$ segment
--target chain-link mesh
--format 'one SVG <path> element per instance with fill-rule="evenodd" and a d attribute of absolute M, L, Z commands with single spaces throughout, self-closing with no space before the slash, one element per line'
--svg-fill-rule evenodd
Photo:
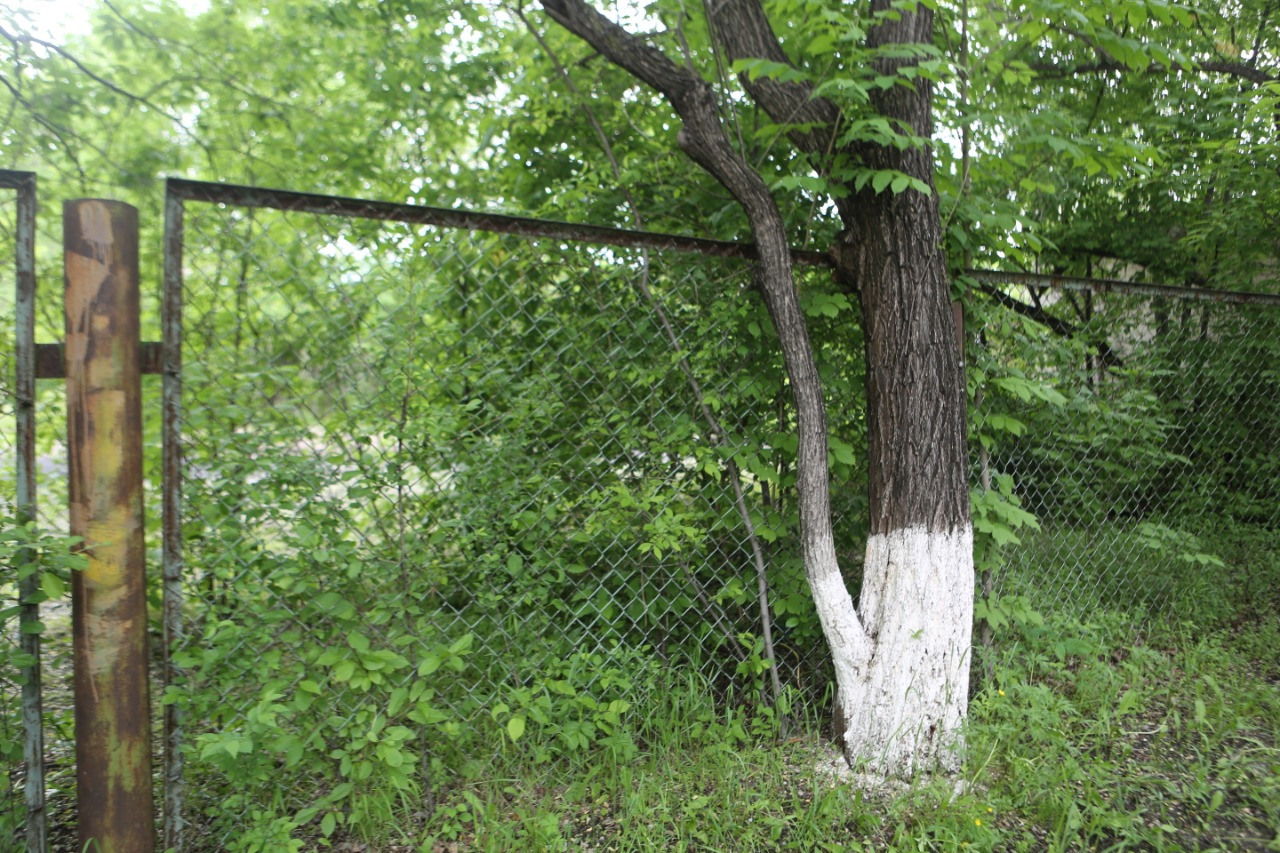
<path fill-rule="evenodd" d="M 779 622 L 776 653 L 789 681 L 803 681 L 822 660 L 786 518 L 786 419 L 780 363 L 742 264 L 698 257 L 306 214 L 188 204 L 185 229 L 183 388 L 185 639 L 176 660 L 185 673 L 176 692 L 193 757 L 187 814 L 201 849 L 227 842 L 205 819 L 221 814 L 221 832 L 252 811 L 257 792 L 238 792 L 216 781 L 219 765 L 243 774 L 244 752 L 306 771 L 314 784 L 289 783 L 284 814 L 304 810 L 336 785 L 385 768 L 360 756 L 350 733 L 378 726 L 430 776 L 433 760 L 451 748 L 474 757 L 496 748 L 501 705 L 536 722 L 557 712 L 548 703 L 571 701 L 592 712 L 644 689 L 659 667 L 690 666 L 724 684 L 762 657 L 751 544 L 728 477 L 740 475 L 752 526 L 766 551 Z"/>
<path fill-rule="evenodd" d="M 822 688 L 824 655 L 795 547 L 789 492 L 793 434 L 782 370 L 765 317 L 739 261 L 363 219 L 335 201 L 335 214 L 187 203 L 184 242 L 183 398 L 185 629 L 175 658 L 182 675 L 169 692 L 186 722 L 189 848 L 219 849 L 268 814 L 315 822 L 370 777 L 420 791 L 442 772 L 491 755 L 507 720 L 559 721 L 573 702 L 584 729 L 560 732 L 571 745 L 613 700 L 641 695 L 659 668 L 692 667 L 720 684 L 760 676 L 761 647 L 750 531 L 766 550 L 779 665 L 789 684 Z M 1280 311 L 1147 297 L 1019 291 L 1023 312 L 979 300 L 969 311 L 976 521 L 996 592 L 1047 610 L 1160 612 L 1214 577 L 1214 523 L 1276 524 L 1277 372 L 1271 350 Z M 860 383 L 862 348 L 852 306 L 819 274 L 802 289 L 820 351 L 833 425 L 834 493 L 843 561 L 856 571 L 865 522 Z M 730 484 L 743 483 L 747 524 Z M 282 766 L 291 784 L 273 785 Z"/>
<path fill-rule="evenodd" d="M 1272 307 L 1136 295 L 1017 288 L 1009 293 L 1026 307 L 1020 313 L 989 305 L 979 313 L 977 340 L 970 346 L 970 382 L 975 395 L 975 479 L 988 485 L 993 511 L 979 519 L 1022 540 L 1002 549 L 995 562 L 995 592 L 1025 597 L 1044 611 L 1088 615 L 1102 609 L 1162 617 L 1214 587 L 1224 540 L 1233 526 L 1275 529 L 1280 501 L 1280 350 L 1280 310 Z M 1034 514 L 1038 524 L 1016 528 L 1020 518 L 1008 505 Z"/>
<path fill-rule="evenodd" d="M 327 814 L 357 820 L 361 791 L 394 790 L 419 801 L 444 774 L 477 772 L 519 716 L 532 729 L 554 720 L 561 749 L 609 740 L 612 701 L 641 699 L 663 670 L 691 667 L 721 686 L 765 688 L 751 531 L 766 557 L 778 663 L 785 682 L 815 697 L 826 683 L 824 652 L 798 558 L 790 492 L 793 426 L 780 359 L 744 263 L 727 259 L 358 218 L 262 208 L 188 202 L 183 249 L 184 630 L 174 651 L 180 677 L 166 692 L 183 714 L 186 850 L 269 848 L 290 833 L 316 836 Z M 1006 287 L 1022 310 L 971 299 L 968 358 L 980 565 L 992 573 L 994 595 L 1023 598 L 1040 611 L 1167 614 L 1195 596 L 1208 597 L 1232 532 L 1280 525 L 1280 310 L 1214 302 Z M 854 309 L 819 270 L 801 288 L 818 347 L 831 415 L 838 542 L 854 588 L 865 526 L 860 335 Z M 9 782 L 0 801 L 0 846 L 16 846 L 23 813 L 13 578 L 0 578 L 5 616 L 0 644 L 0 735 Z M 46 688 L 55 824 L 65 821 L 70 764 L 66 602 L 47 604 Z M 65 505 L 60 393 L 41 392 L 38 398 L 41 510 Z M 13 334 L 0 335 L 0 502 L 13 515 Z M 0 268 L 13 269 L 12 209 L 0 207 Z M 148 381 L 147 445 L 158 445 L 160 402 Z M 150 546 L 159 551 L 156 496 L 148 499 Z M 37 313 L 56 329 L 56 297 Z M 147 479 L 160 481 L 159 456 L 151 456 Z M 406 804 L 396 820 L 412 820 L 422 809 Z M 61 508 L 44 526 L 66 529 Z"/>

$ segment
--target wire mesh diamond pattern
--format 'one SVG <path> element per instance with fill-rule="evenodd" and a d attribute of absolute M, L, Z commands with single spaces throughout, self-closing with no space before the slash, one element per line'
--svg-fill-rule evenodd
<path fill-rule="evenodd" d="M 605 702 L 643 688 L 647 667 L 690 666 L 727 684 L 759 646 L 747 525 L 735 509 L 731 476 L 747 485 L 752 529 L 766 534 L 778 664 L 788 680 L 820 696 L 826 669 L 787 511 L 789 418 L 780 364 L 744 265 L 673 253 L 295 212 L 187 205 L 184 427 L 188 640 L 178 656 L 185 678 L 176 688 L 193 754 L 263 750 L 252 734 L 289 711 L 289 732 L 270 750 L 315 775 L 317 792 L 361 771 L 341 736 L 352 724 L 399 727 L 415 745 L 425 780 L 444 731 L 474 755 L 495 748 L 497 708 L 550 684 Z M 1085 614 L 1105 607 L 1160 614 L 1215 559 L 1201 548 L 1193 507 L 1237 491 L 1241 478 L 1274 455 L 1276 417 L 1247 419 L 1232 400 L 1276 394 L 1276 371 L 1248 350 L 1278 314 L 1227 306 L 1053 291 L 1035 294 L 1036 305 L 1074 329 L 1062 339 L 1000 305 L 976 307 L 970 356 L 976 490 L 1023 511 L 1015 540 L 996 551 L 995 592 L 1028 597 L 1037 607 Z M 828 392 L 834 443 L 856 460 L 862 457 L 861 343 L 853 315 L 819 308 L 808 312 L 822 340 Z M 834 508 L 852 587 L 865 526 L 865 472 L 835 452 Z M 205 777 L 190 812 L 251 808 Z M 1230 429 L 1243 443 L 1235 461 L 1203 457 Z M 1250 512 L 1274 512 L 1272 474 Z"/>
<path fill-rule="evenodd" d="M 185 230 L 183 424 L 187 638 L 176 658 L 185 676 L 171 693 L 183 709 L 188 744 L 203 758 L 248 748 L 262 718 L 286 707 L 295 712 L 286 755 L 340 753 L 339 732 L 373 714 L 421 733 L 420 754 L 432 752 L 427 719 L 472 726 L 503 695 L 550 671 L 606 703 L 644 679 L 635 665 L 691 665 L 716 678 L 730 678 L 758 632 L 753 571 L 716 430 L 733 446 L 762 425 L 719 405 L 753 378 L 728 360 L 740 346 L 731 329 L 708 335 L 711 300 L 746 290 L 746 267 L 679 255 L 297 213 L 188 205 Z M 189 818 L 199 825 L 202 809 L 237 805 L 212 786 L 192 796 Z M 396 698 L 421 683 L 430 684 L 430 712 Z M 778 573 L 799 585 L 795 560 L 780 559 Z M 312 712 L 306 696 L 332 693 L 322 712 Z M 814 651 L 798 645 L 788 659 L 803 665 Z M 706 403 L 719 409 L 714 428 L 700 415 Z"/>
<path fill-rule="evenodd" d="M 1018 531 L 1019 546 L 1003 549 L 995 590 L 1028 598 L 1045 611 L 1088 616 L 1107 610 L 1165 617 L 1197 590 L 1212 584 L 1219 558 L 1209 545 L 1223 524 L 1274 526 L 1276 518 L 1279 381 L 1270 343 L 1280 329 L 1280 313 L 1275 308 L 1137 295 L 1023 291 L 1018 295 L 1073 328 L 1070 341 L 1048 333 L 1048 327 L 993 306 L 980 316 L 977 340 L 971 347 L 971 384 L 981 389 L 972 429 L 978 441 L 974 479 L 1006 494 L 1039 523 Z"/>

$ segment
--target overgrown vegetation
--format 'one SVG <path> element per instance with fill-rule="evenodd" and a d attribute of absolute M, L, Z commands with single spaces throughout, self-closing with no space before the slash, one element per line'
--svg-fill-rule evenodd
<path fill-rule="evenodd" d="M 329 830 L 359 842 L 340 849 L 395 850 L 777 850 L 1275 850 L 1280 844 L 1280 625 L 1248 591 L 1264 575 L 1278 588 L 1280 561 L 1273 549 L 1221 573 L 1217 619 L 1156 624 L 1135 631 L 1131 612 L 1097 611 L 1087 620 L 1050 616 L 1004 634 L 991 681 L 975 696 L 961 791 L 945 780 L 923 780 L 912 790 L 865 788 L 836 777 L 838 755 L 823 738 L 821 721 L 811 715 L 782 737 L 776 718 L 747 695 L 719 694 L 695 674 L 656 673 L 631 706 L 621 706 L 609 738 L 585 749 L 566 749 L 566 720 L 531 728 L 514 742 L 496 725 L 487 727 L 489 746 L 503 745 L 486 760 L 477 760 L 474 743 L 452 772 L 437 773 L 433 790 L 381 788 L 345 812 L 345 828 L 311 813 L 289 843 L 284 835 L 240 849 L 316 849 Z M 533 690 L 549 703 L 558 700 L 554 683 Z M 449 740 L 443 758 L 462 743 Z"/>
<path fill-rule="evenodd" d="M 184 712 L 188 846 L 194 851 L 561 849 L 1280 849 L 1279 669 L 1280 311 L 981 282 L 960 273 L 969 265 L 1275 292 L 1277 245 L 1277 32 L 1271 0 L 1192 8 L 1159 0 L 936 4 L 935 41 L 915 45 L 906 73 L 877 74 L 864 7 L 822 0 L 768 2 L 787 62 L 726 63 L 696 8 L 655 0 L 629 21 L 716 84 L 737 151 L 769 181 L 795 245 L 830 247 L 849 187 L 906 201 L 922 190 L 918 177 L 788 148 L 797 127 L 779 125 L 751 105 L 738 80 L 806 85 L 842 109 L 838 142 L 915 150 L 926 142 L 873 112 L 870 99 L 922 77 L 935 82 L 937 189 L 955 298 L 964 303 L 979 618 L 993 642 L 980 647 L 963 791 L 927 779 L 910 792 L 863 789 L 813 769 L 827 759 L 825 651 L 797 554 L 794 416 L 773 330 L 744 263 L 236 207 L 189 205 L 186 223 L 186 634 L 174 650 L 183 677 L 162 696 Z M 0 2 L 10 70 L 0 74 L 0 160 L 41 173 L 39 339 L 61 337 L 56 201 L 75 195 L 120 196 L 142 207 L 144 277 L 158 281 L 163 174 L 742 239 L 745 219 L 718 187 L 672 151 L 673 117 L 662 101 L 525 5 L 289 0 L 195 5 L 118 0 L 95 8 L 90 32 L 59 39 L 27 7 Z M 837 540 L 852 592 L 867 528 L 864 349 L 857 288 L 811 269 L 797 282 L 827 399 Z M 21 825 L 14 551 L 32 536 L 9 525 L 0 541 L 0 729 L 11 785 L 0 812 L 0 848 Z M 59 386 L 42 382 L 36 405 L 42 523 L 57 531 L 65 500 Z M 48 689 L 66 680 L 67 543 L 42 535 Z M 65 850 L 75 815 L 66 691 L 47 704 L 52 823 Z M 749 528 L 759 540 L 783 695 L 772 696 Z M 0 212 L 0 270 L 12 268 L 12 217 Z M 144 294 L 144 337 L 159 339 L 158 294 Z M 159 445 L 157 405 L 148 399 L 147 448 Z M 744 487 L 750 526 L 734 504 L 732 483 Z M 152 632 L 159 638 L 160 588 L 153 583 Z M 3 394 L 0 415 L 7 436 L 15 401 Z M 7 378 L 13 343 L 0 338 Z"/>
<path fill-rule="evenodd" d="M 821 722 L 810 717 L 790 738 L 780 738 L 776 720 L 715 696 L 698 678 L 663 678 L 660 691 L 622 719 L 634 751 L 604 748 L 548 764 L 530 760 L 537 747 L 507 747 L 489 764 L 469 767 L 443 783 L 415 829 L 367 838 L 371 849 L 441 850 L 504 849 L 727 850 L 1275 850 L 1280 844 L 1280 626 L 1274 618 L 1280 554 L 1256 551 L 1256 537 L 1248 561 L 1220 571 L 1213 617 L 1133 628 L 1133 613 L 1100 610 L 1086 620 L 1050 616 L 1005 633 L 990 681 L 974 699 L 962 789 L 926 780 L 911 791 L 867 789 L 832 777 L 833 749 L 821 739 Z M 1271 580 L 1272 601 L 1260 601 L 1252 594 L 1263 575 Z"/>

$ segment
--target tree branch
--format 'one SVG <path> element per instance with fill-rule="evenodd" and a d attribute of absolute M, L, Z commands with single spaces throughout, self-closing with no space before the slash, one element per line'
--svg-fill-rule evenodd
<path fill-rule="evenodd" d="M 847 657 L 837 655 L 837 678 L 843 691 L 852 690 L 857 668 L 869 661 L 873 642 L 854 611 L 854 606 L 840 575 L 831 523 L 826 410 L 814 356 L 792 276 L 792 265 L 784 220 L 766 183 L 733 148 L 718 117 L 715 98 L 709 84 L 579 0 L 542 0 L 544 10 L 555 20 L 600 51 L 606 58 L 656 89 L 672 104 L 682 123 L 677 142 L 690 157 L 718 180 L 743 207 L 750 223 L 760 260 L 755 275 L 779 340 L 796 407 L 798 441 L 796 490 L 799 504 L 800 532 L 805 568 L 828 642 L 845 650 Z"/>
<path fill-rule="evenodd" d="M 727 455 L 726 472 L 734 494 L 734 502 L 748 539 L 757 576 L 758 600 L 765 657 L 770 661 L 769 666 L 774 705 L 778 707 L 783 699 L 774 644 L 764 549 L 747 505 L 738 467 L 731 455 Z M 703 417 L 709 427 L 711 442 L 724 452 L 730 450 L 727 433 L 706 401 L 706 396 L 686 355 L 686 351 L 668 317 L 665 309 L 649 285 L 649 251 L 643 251 L 643 271 L 636 283 L 639 290 L 653 310 L 673 352 L 678 355 L 678 362 Z M 632 224 L 638 231 L 644 227 L 638 206 L 625 180 L 609 139 L 593 110 L 552 48 L 528 19 L 522 8 L 516 7 L 515 13 L 546 54 L 567 88 L 576 98 L 595 132 L 632 215 Z M 707 601 L 695 578 L 688 570 L 687 562 L 681 561 L 689 580 L 706 607 Z M 745 658 L 745 651 L 732 632 L 726 630 L 726 636 Z M 785 729 L 787 722 L 784 714 L 780 718 Z"/>
<path fill-rule="evenodd" d="M 1280 80 L 1280 76 L 1274 75 L 1247 63 L 1222 60 L 1217 60 L 1168 66 L 1160 63 L 1150 63 L 1146 68 L 1134 69 L 1118 61 L 1103 49 L 1089 44 L 1099 58 L 1097 62 L 1065 65 L 1050 62 L 1040 63 L 1030 63 L 1028 67 L 1042 77 L 1053 79 L 1061 79 L 1069 77 L 1113 72 L 1120 73 L 1139 73 L 1152 75 L 1165 74 L 1174 70 L 1219 74 L 1245 80 L 1257 85 L 1261 85 Z"/>
<path fill-rule="evenodd" d="M 1080 328 L 1076 325 L 1051 314 L 1039 304 L 1030 305 L 989 284 L 977 283 L 976 289 L 1002 306 L 1044 326 L 1059 337 L 1072 338 L 1080 333 Z M 1107 340 L 1093 341 L 1098 348 L 1098 353 L 1104 367 L 1123 367 L 1123 361 Z"/>
<path fill-rule="evenodd" d="M 1037 305 L 1030 305 L 1004 292 L 993 285 L 978 282 L 976 289 L 999 304 L 1023 316 L 1042 324 L 1061 337 L 1071 337 L 1078 331 L 1078 327 L 1071 323 L 1048 313 L 1041 307 Z"/>
<path fill-rule="evenodd" d="M 826 154 L 832 149 L 834 129 L 840 112 L 829 100 L 813 97 L 813 87 L 807 82 L 777 80 L 762 76 L 752 80 L 746 72 L 739 74 L 739 80 L 752 98 L 776 123 L 784 125 L 800 124 L 817 126 L 788 132 L 788 137 L 799 150 L 811 154 Z M 707 4 L 708 15 L 714 37 L 723 47 L 731 62 L 749 59 L 762 59 L 786 65 L 792 65 L 775 35 L 759 0 L 723 0 Z"/>
<path fill-rule="evenodd" d="M 76 57 L 61 47 L 48 41 L 26 34 L 13 34 L 0 26 L 0 36 L 9 41 L 16 46 L 20 44 L 37 45 L 56 54 L 69 62 L 81 73 L 108 90 L 126 99 L 143 105 L 176 123 L 180 123 L 177 118 L 145 97 L 134 93 L 97 74 Z"/>

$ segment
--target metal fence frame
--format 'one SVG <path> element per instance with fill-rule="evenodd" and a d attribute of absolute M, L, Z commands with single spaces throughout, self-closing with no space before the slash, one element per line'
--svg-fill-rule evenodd
<path fill-rule="evenodd" d="M 182 403 L 183 265 L 185 206 L 190 202 L 316 214 L 344 218 L 387 221 L 445 229 L 515 235 L 608 246 L 672 251 L 715 257 L 749 260 L 757 256 L 754 245 L 587 225 L 578 225 L 514 216 L 414 205 L 171 178 L 166 181 L 163 306 L 163 499 L 163 549 L 165 685 L 175 683 L 181 674 L 171 659 L 172 651 L 183 638 L 182 475 L 181 441 Z M 164 846 L 181 850 L 184 839 L 183 798 L 182 721 L 174 704 L 164 709 Z M 821 252 L 794 250 L 796 264 L 813 267 L 830 267 L 830 259 Z"/>
<path fill-rule="evenodd" d="M 621 247 L 658 249 L 726 258 L 753 259 L 755 248 L 746 244 L 537 220 L 528 218 L 176 179 L 169 179 L 166 185 L 162 313 L 163 342 L 157 357 L 162 377 L 163 495 L 162 559 L 164 640 L 163 684 L 174 684 L 182 674 L 170 655 L 183 636 L 182 461 L 180 440 L 183 416 L 182 369 L 183 252 L 185 204 L 200 203 L 386 221 Z M 0 170 L 0 189 L 17 192 L 15 383 L 17 438 L 17 510 L 20 523 L 36 519 L 34 384 L 37 376 L 57 376 L 56 367 L 38 368 L 38 361 L 53 358 L 52 347 L 35 344 L 35 259 L 36 177 L 34 173 Z M 47 848 L 39 633 L 22 633 L 22 648 L 35 662 L 23 672 L 24 783 L 28 849 L 41 852 Z M 1234 292 L 1117 281 L 972 270 L 963 273 L 976 282 L 991 286 L 1012 284 L 1090 292 L 1095 294 L 1118 293 L 1280 308 L 1280 295 Z M 175 705 L 166 705 L 163 714 L 164 847 L 183 850 L 183 722 Z M 38 576 L 22 580 L 21 623 L 39 620 Z M 812 268 L 832 267 L 830 259 L 821 252 L 794 250 L 795 263 Z"/>
<path fill-rule="evenodd" d="M 35 242 L 37 196 L 37 175 L 31 172 L 0 170 L 0 188 L 16 191 L 15 302 L 15 374 L 14 378 L 16 437 L 16 520 L 19 525 L 31 524 L 37 517 L 35 470 L 35 293 L 36 289 Z M 21 650 L 33 660 L 23 671 L 22 705 L 23 709 L 24 797 L 28 849 L 42 851 L 47 845 L 47 823 L 45 811 L 43 720 L 41 680 L 41 638 L 38 632 L 21 631 Z M 39 590 L 39 578 L 33 573 L 19 582 L 20 625 L 39 623 L 41 609 L 34 599 Z M 20 553 L 17 569 L 30 564 Z"/>
<path fill-rule="evenodd" d="M 751 259 L 756 255 L 753 245 L 547 221 L 518 217 L 223 184 L 171 179 L 167 182 L 164 299 L 164 408 L 165 449 L 164 600 L 166 648 L 183 636 L 182 618 L 181 466 L 179 435 L 182 413 L 181 347 L 182 343 L 182 268 L 184 205 L 192 202 L 414 224 L 634 248 L 665 249 L 717 257 Z M 987 286 L 1011 284 L 1088 292 L 1098 294 L 1114 293 L 1280 307 L 1280 296 L 1119 281 L 998 272 L 970 269 L 963 274 Z M 165 709 L 165 845 L 182 849 L 182 726 L 174 706 Z M 831 268 L 831 258 L 820 252 L 795 250 L 792 257 L 798 265 Z M 165 680 L 178 678 L 176 667 L 166 664 Z"/>

